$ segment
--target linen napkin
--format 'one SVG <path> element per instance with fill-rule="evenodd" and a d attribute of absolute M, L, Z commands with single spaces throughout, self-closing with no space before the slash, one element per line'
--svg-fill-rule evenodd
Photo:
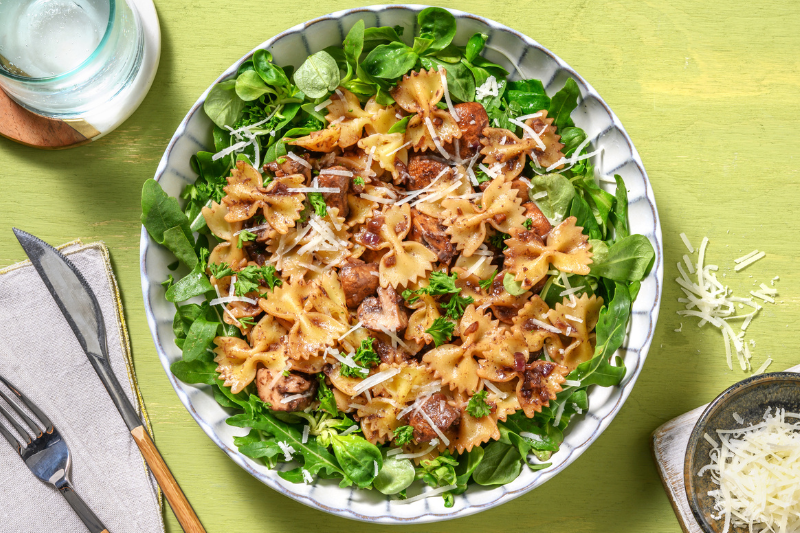
<path fill-rule="evenodd" d="M 163 533 L 160 492 L 127 428 L 55 302 L 29 261 L 0 270 L 0 373 L 38 405 L 51 420 L 68 445 L 72 460 L 72 482 L 76 491 L 112 533 Z M 5 439 L 0 439 L 0 531 L 12 533 L 31 533 L 41 531 L 82 532 L 88 530 L 58 491 L 36 479 Z M 117 285 L 111 268 L 107 247 L 101 242 L 85 244 L 76 241 L 60 248 L 87 279 L 99 302 L 105 322 L 110 362 L 116 377 L 148 427 L 148 421 L 135 379 Z"/>

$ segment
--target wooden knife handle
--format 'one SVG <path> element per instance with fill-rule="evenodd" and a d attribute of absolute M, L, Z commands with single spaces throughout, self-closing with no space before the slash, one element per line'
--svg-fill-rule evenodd
<path fill-rule="evenodd" d="M 135 441 L 142 453 L 153 474 L 165 495 L 168 502 L 185 532 L 190 533 L 206 533 L 195 513 L 147 432 L 142 425 L 133 429 L 131 433 Z"/>

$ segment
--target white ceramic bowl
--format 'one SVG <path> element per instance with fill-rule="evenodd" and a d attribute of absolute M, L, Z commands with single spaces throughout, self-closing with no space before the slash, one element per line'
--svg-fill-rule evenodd
<path fill-rule="evenodd" d="M 575 123 L 586 131 L 595 149 L 604 147 L 604 156 L 593 162 L 603 175 L 621 174 L 628 188 L 631 232 L 648 236 L 656 251 L 655 267 L 644 281 L 634 306 L 629 332 L 619 353 L 629 370 L 620 387 L 608 388 L 593 387 L 589 393 L 590 409 L 570 424 L 560 451 L 552 456 L 552 467 L 535 473 L 524 467 L 521 475 L 509 484 L 494 488 L 471 486 L 465 494 L 456 497 L 454 507 L 445 509 L 442 498 L 437 497 L 406 504 L 393 502 L 377 492 L 339 488 L 335 481 L 319 481 L 313 485 L 295 484 L 284 481 L 273 471 L 237 452 L 232 438 L 246 431 L 229 426 L 224 421 L 229 415 L 214 399 L 207 386 L 188 385 L 177 380 L 169 371 L 170 364 L 181 357 L 172 333 L 173 305 L 164 299 L 164 289 L 160 284 L 168 275 L 167 265 L 175 260 L 167 250 L 155 244 L 143 228 L 141 236 L 141 277 L 147 318 L 161 362 L 180 399 L 206 434 L 243 469 L 275 490 L 311 507 L 352 519 L 382 523 L 432 522 L 466 516 L 502 504 L 539 486 L 563 470 L 591 445 L 610 423 L 630 393 L 640 372 L 654 334 L 663 285 L 663 254 L 661 230 L 653 192 L 636 149 L 616 116 L 592 87 L 563 61 L 532 39 L 496 22 L 459 11 L 452 11 L 459 23 L 455 44 L 464 45 L 471 35 L 479 31 L 490 36 L 483 55 L 489 60 L 504 66 L 514 79 L 535 78 L 542 80 L 550 96 L 560 89 L 568 77 L 575 79 L 583 96 L 572 116 Z M 308 55 L 331 45 L 340 44 L 350 27 L 361 18 L 369 26 L 404 26 L 406 39 L 416 34 L 416 14 L 426 6 L 381 5 L 341 11 L 290 28 L 258 46 L 270 50 L 276 64 L 299 66 Z M 190 156 L 199 150 L 213 151 L 211 122 L 202 111 L 207 89 L 189 111 L 172 138 L 159 164 L 155 177 L 167 193 L 177 197 L 185 186 L 196 178 L 189 164 Z M 233 76 L 241 63 L 251 56 L 251 51 L 225 71 L 214 83 Z"/>

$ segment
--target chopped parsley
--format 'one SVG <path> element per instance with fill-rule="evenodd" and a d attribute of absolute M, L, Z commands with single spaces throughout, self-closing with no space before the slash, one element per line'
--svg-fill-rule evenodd
<path fill-rule="evenodd" d="M 369 373 L 369 368 L 380 364 L 380 359 L 376 352 L 372 349 L 373 338 L 368 338 L 361 341 L 361 344 L 353 356 L 353 361 L 359 366 L 353 367 L 343 364 L 340 367 L 340 372 L 342 376 L 349 377 L 356 377 L 365 378 Z"/>
<path fill-rule="evenodd" d="M 528 218 L 524 221 L 523 226 L 526 230 L 531 230 L 533 225 L 533 222 L 531 218 Z"/>
<path fill-rule="evenodd" d="M 319 385 L 317 396 L 317 399 L 320 403 L 318 409 L 328 413 L 334 417 L 338 416 L 338 411 L 335 398 L 330 388 L 325 384 L 325 376 L 322 374 L 317 374 Z"/>
<path fill-rule="evenodd" d="M 367 377 L 369 373 L 368 369 L 358 365 L 354 367 L 341 363 L 340 368 L 340 372 L 341 376 L 348 377 L 352 377 L 363 378 Z"/>
<path fill-rule="evenodd" d="M 397 428 L 393 430 L 394 437 L 394 441 L 396 445 L 401 446 L 408 443 L 412 441 L 413 435 L 414 426 L 406 425 Z"/>
<path fill-rule="evenodd" d="M 475 418 L 481 418 L 491 414 L 491 407 L 486 400 L 488 394 L 486 390 L 484 390 L 474 394 L 469 401 L 466 409 L 469 414 Z"/>
<path fill-rule="evenodd" d="M 496 248 L 500 250 L 505 250 L 508 246 L 504 241 L 512 237 L 507 234 L 501 232 L 497 232 L 489 238 L 489 243 Z"/>
<path fill-rule="evenodd" d="M 284 157 L 281 157 L 277 159 L 277 163 L 282 165 L 283 164 L 288 160 Z"/>
<path fill-rule="evenodd" d="M 325 202 L 324 198 L 322 194 L 317 192 L 308 193 L 308 199 L 310 204 L 317 216 L 321 217 L 325 217 L 327 214 L 327 206 Z"/>
<path fill-rule="evenodd" d="M 362 186 L 365 185 L 365 181 L 362 176 L 361 178 L 360 176 L 353 179 L 353 184 Z"/>
<path fill-rule="evenodd" d="M 239 240 L 236 246 L 241 249 L 244 243 L 244 242 L 253 241 L 256 239 L 257 235 L 256 233 L 253 233 L 245 229 L 239 234 Z"/>
<path fill-rule="evenodd" d="M 480 170 L 475 170 L 474 175 L 475 173 L 476 180 L 479 185 L 485 182 L 493 180 L 492 179 L 492 178 L 484 172 Z"/>
<path fill-rule="evenodd" d="M 217 280 L 229 276 L 236 275 L 235 292 L 236 296 L 243 296 L 248 293 L 256 291 L 262 282 L 271 289 L 282 284 L 282 279 L 276 275 L 276 268 L 272 265 L 267 265 L 263 266 L 251 265 L 237 272 L 230 268 L 228 264 L 223 262 L 219 264 L 209 264 L 208 267 L 212 274 Z"/>
<path fill-rule="evenodd" d="M 455 327 L 455 323 L 449 320 L 445 317 L 437 317 L 429 329 L 424 330 L 432 336 L 436 347 L 437 347 L 451 340 Z"/>
<path fill-rule="evenodd" d="M 459 294 L 454 294 L 446 304 L 442 305 L 442 307 L 445 311 L 447 316 L 455 320 L 459 319 L 464 313 L 465 307 L 475 302 L 471 296 L 464 297 Z"/>
<path fill-rule="evenodd" d="M 489 278 L 479 281 L 479 286 L 483 289 L 488 291 L 492 285 L 498 273 L 498 270 L 495 270 Z"/>

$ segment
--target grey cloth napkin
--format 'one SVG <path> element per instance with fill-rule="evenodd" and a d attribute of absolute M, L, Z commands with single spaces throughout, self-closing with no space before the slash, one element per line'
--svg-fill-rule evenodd
<path fill-rule="evenodd" d="M 28 261 L 0 270 L 0 373 L 24 393 L 48 415 L 68 445 L 72 460 L 72 479 L 75 490 L 94 511 L 111 533 L 152 533 L 164 531 L 159 492 L 133 439 L 65 319 L 33 267 Z M 59 492 L 35 478 L 5 439 L 0 439 L 0 531 L 12 533 L 31 533 L 43 531 L 74 532 L 88 531 Z M 116 284 L 105 245 L 101 243 L 83 244 L 78 242 L 62 247 L 62 251 L 85 276 L 99 301 L 106 326 L 111 367 L 134 406 L 143 414 L 129 353 L 129 345 Z"/>

